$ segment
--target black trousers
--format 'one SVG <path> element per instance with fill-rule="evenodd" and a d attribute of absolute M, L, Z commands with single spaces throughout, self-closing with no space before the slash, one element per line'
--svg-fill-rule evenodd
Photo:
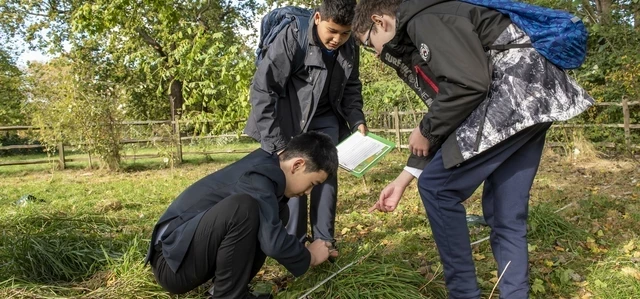
<path fill-rule="evenodd" d="M 199 223 L 186 255 L 178 271 L 174 273 L 167 264 L 162 254 L 161 243 L 156 244 L 156 252 L 151 263 L 156 281 L 168 292 L 176 294 L 183 294 L 196 288 L 210 279 L 214 279 L 215 298 L 245 298 L 248 294 L 248 284 L 257 273 L 265 262 L 266 256 L 260 248 L 257 236 L 260 221 L 259 214 L 259 207 L 257 201 L 249 195 L 237 194 L 223 200 L 207 211 Z M 288 220 L 288 210 L 285 203 L 280 205 L 286 210 L 281 211 L 281 220 Z"/>

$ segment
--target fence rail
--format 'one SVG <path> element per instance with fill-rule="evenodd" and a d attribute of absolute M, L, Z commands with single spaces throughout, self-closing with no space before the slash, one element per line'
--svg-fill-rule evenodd
<path fill-rule="evenodd" d="M 244 150 L 226 150 L 191 152 L 183 152 L 182 147 L 182 141 L 204 139 L 213 139 L 213 138 L 246 136 L 248 135 L 225 134 L 213 136 L 179 136 L 180 124 L 188 124 L 193 122 L 184 120 L 173 121 L 167 120 L 153 120 L 149 121 L 132 121 L 122 122 L 121 125 L 133 126 L 159 124 L 170 124 L 174 126 L 173 131 L 178 133 L 171 137 L 153 137 L 141 139 L 124 139 L 119 142 L 123 144 L 130 144 L 164 142 L 175 142 L 177 160 L 182 161 L 183 154 L 200 154 L 204 155 L 211 154 L 248 153 Z M 594 104 L 597 106 L 617 106 L 622 107 L 623 117 L 623 124 L 575 124 L 565 123 L 555 124 L 551 127 L 570 128 L 584 128 L 591 127 L 614 128 L 622 128 L 624 132 L 625 146 L 632 148 L 640 148 L 640 146 L 631 144 L 631 129 L 640 129 L 640 124 L 631 124 L 629 106 L 635 106 L 640 105 L 640 101 L 628 101 L 624 98 L 621 103 L 606 102 Z M 378 133 L 382 132 L 394 134 L 398 148 L 408 148 L 402 144 L 402 133 L 408 133 L 414 130 L 402 127 L 400 116 L 411 115 L 422 115 L 428 111 L 399 111 L 396 106 L 393 111 L 376 113 L 377 115 L 390 117 L 391 128 L 369 128 L 371 132 Z M 65 158 L 65 145 L 60 142 L 57 146 L 58 157 L 54 159 L 35 159 L 16 161 L 0 161 L 0 166 L 49 163 L 57 161 L 61 169 L 65 168 L 66 162 L 83 161 L 91 161 L 91 157 L 81 158 Z M 23 145 L 16 145 L 0 146 L 0 150 L 31 149 L 42 148 L 46 145 L 36 144 L 27 144 Z M 7 131 L 39 130 L 41 127 L 31 126 L 0 126 L 0 132 Z M 122 159 L 130 159 L 163 157 L 159 154 L 124 155 Z M 599 145 L 607 147 L 616 147 L 615 143 L 599 143 Z M 563 144 L 551 141 L 550 146 L 560 146 Z M 82 144 L 74 144 L 77 146 Z"/>

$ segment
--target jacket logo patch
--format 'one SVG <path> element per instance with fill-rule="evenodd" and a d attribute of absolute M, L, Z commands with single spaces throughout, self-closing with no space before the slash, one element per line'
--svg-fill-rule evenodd
<path fill-rule="evenodd" d="M 422 43 L 420 47 L 420 54 L 422 58 L 425 62 L 428 62 L 430 58 L 430 50 L 426 44 Z"/>

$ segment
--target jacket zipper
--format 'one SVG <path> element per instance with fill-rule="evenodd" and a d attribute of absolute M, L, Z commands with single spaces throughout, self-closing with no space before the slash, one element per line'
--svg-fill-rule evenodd
<path fill-rule="evenodd" d="M 478 131 L 476 135 L 476 138 L 473 150 L 474 152 L 478 152 L 482 136 L 484 126 L 486 118 L 486 114 L 488 109 L 489 103 L 487 102 L 485 107 L 483 107 L 483 111 L 479 126 L 478 127 Z M 489 101 L 488 97 L 484 100 Z"/>
<path fill-rule="evenodd" d="M 476 137 L 476 140 L 473 148 L 474 152 L 478 152 L 481 141 L 483 130 L 487 115 L 486 116 L 489 105 L 491 90 L 491 83 L 493 80 L 493 65 L 491 59 L 491 53 L 489 50 L 487 56 L 488 61 L 490 82 L 487 88 L 487 94 L 484 101 L 487 101 L 486 105 L 484 109 Z"/>

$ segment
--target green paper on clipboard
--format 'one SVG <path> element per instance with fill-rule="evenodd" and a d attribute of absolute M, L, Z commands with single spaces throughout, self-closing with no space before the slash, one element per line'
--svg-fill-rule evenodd
<path fill-rule="evenodd" d="M 388 153 L 395 147 L 395 143 L 372 133 L 368 133 L 364 137 L 360 132 L 356 132 L 337 145 L 340 167 L 348 171 L 353 175 L 357 177 L 362 177 L 369 169 L 375 165 Z"/>

